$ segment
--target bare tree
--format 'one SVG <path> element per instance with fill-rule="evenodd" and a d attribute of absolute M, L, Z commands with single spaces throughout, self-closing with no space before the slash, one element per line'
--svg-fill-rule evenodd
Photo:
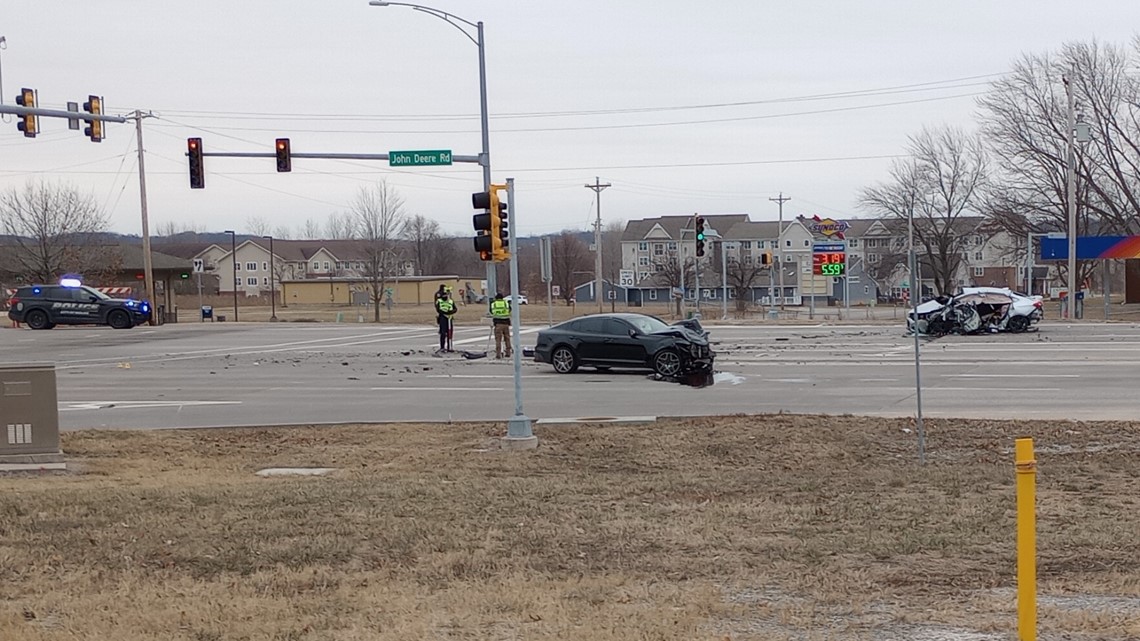
<path fill-rule="evenodd" d="M 896 235 L 905 234 L 908 217 L 913 208 L 915 243 L 922 248 L 921 262 L 928 266 L 938 294 L 951 294 L 956 289 L 957 277 L 964 264 L 963 256 L 971 233 L 978 231 L 980 217 L 971 215 L 981 204 L 987 169 L 985 154 L 978 138 L 952 128 L 925 129 L 919 134 L 910 138 L 909 152 L 912 159 L 893 163 L 890 182 L 864 189 L 860 199 L 861 206 L 891 220 L 886 224 Z"/>
<path fill-rule="evenodd" d="M 351 210 L 357 237 L 361 241 L 364 266 L 362 273 L 367 280 L 371 302 L 374 307 L 374 321 L 379 323 L 381 302 L 387 286 L 387 281 L 398 263 L 396 237 L 404 219 L 403 200 L 384 180 L 369 188 L 362 188 L 353 203 Z"/>
<path fill-rule="evenodd" d="M 325 224 L 324 237 L 328 239 L 352 239 L 355 235 L 356 220 L 353 213 L 349 212 L 331 213 Z"/>
<path fill-rule="evenodd" d="M 995 161 L 995 177 L 987 191 L 986 210 L 995 226 L 1022 238 L 1029 232 L 1068 231 L 1067 158 L 1067 86 L 1072 91 L 1078 110 L 1093 132 L 1092 141 L 1076 148 L 1076 189 L 1077 235 L 1140 233 L 1140 146 L 1140 81 L 1130 72 L 1140 60 L 1140 39 L 1135 40 L 1131 54 L 1126 49 L 1092 42 L 1066 44 L 1058 54 L 1028 55 L 1015 64 L 1012 73 L 995 82 L 990 92 L 981 100 L 984 136 Z M 1089 274 L 1095 264 L 1081 262 L 1081 276 Z"/>
<path fill-rule="evenodd" d="M 667 255 L 654 263 L 655 274 L 654 279 L 658 285 L 669 288 L 672 296 L 672 288 L 681 288 L 685 282 L 693 283 L 695 279 L 695 259 L 689 259 L 679 260 L 677 255 Z M 676 298 L 676 314 L 681 315 L 682 298 Z"/>
<path fill-rule="evenodd" d="M 400 236 L 410 244 L 410 248 L 417 275 L 438 274 L 438 270 L 444 249 L 439 224 L 435 221 L 419 214 L 405 220 L 400 231 Z"/>
<path fill-rule="evenodd" d="M 588 248 L 575 231 L 565 231 L 551 239 L 551 255 L 553 284 L 559 286 L 561 296 L 567 304 L 575 295 L 574 291 L 575 283 L 583 276 L 579 273 L 592 270 L 593 260 Z"/>
<path fill-rule="evenodd" d="M 260 216 L 247 216 L 245 224 L 246 230 L 250 235 L 260 237 L 270 235 L 272 231 L 272 226 L 267 218 Z"/>
<path fill-rule="evenodd" d="M 171 237 L 181 235 L 195 235 L 205 233 L 206 230 L 204 224 L 184 221 L 167 221 L 157 225 L 154 234 L 155 237 Z"/>
<path fill-rule="evenodd" d="M 735 258 L 730 257 L 727 262 L 726 271 L 726 282 L 735 297 L 735 306 L 737 311 L 743 311 L 747 308 L 749 295 L 755 287 L 762 282 L 761 277 L 769 272 L 772 266 L 764 266 L 756 264 L 747 264 Z"/>
<path fill-rule="evenodd" d="M 623 268 L 622 261 L 622 237 L 625 227 L 625 222 L 614 220 L 604 225 L 601 233 L 602 267 L 602 276 L 616 286 L 620 281 L 620 272 Z M 617 299 L 612 299 L 610 304 L 613 311 Z"/>
<path fill-rule="evenodd" d="M 301 240 L 316 240 L 321 239 L 322 233 L 320 222 L 313 218 L 308 218 L 301 228 L 300 233 Z"/>
<path fill-rule="evenodd" d="M 10 247 L 1 250 L 0 269 L 19 280 L 42 283 L 53 282 L 65 273 L 79 274 L 90 280 L 100 280 L 117 271 L 121 262 L 117 248 L 99 244 L 99 235 L 106 231 L 108 218 L 98 207 L 92 195 L 85 195 L 68 185 L 29 181 L 21 191 L 13 188 L 0 196 L 0 232 L 9 237 Z"/>
<path fill-rule="evenodd" d="M 294 238 L 294 231 L 289 226 L 283 225 L 278 225 L 274 230 L 272 235 L 275 239 L 288 240 Z"/>

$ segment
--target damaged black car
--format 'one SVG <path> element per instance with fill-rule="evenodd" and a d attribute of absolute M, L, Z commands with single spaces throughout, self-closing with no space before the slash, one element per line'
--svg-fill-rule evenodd
<path fill-rule="evenodd" d="M 535 361 L 552 365 L 556 372 L 564 374 L 574 373 L 579 367 L 591 367 L 604 371 L 612 368 L 631 369 L 649 369 L 662 378 L 679 379 L 692 374 L 712 374 L 714 355 L 706 333 L 681 324 L 671 325 L 653 316 L 631 313 L 613 313 L 592 315 L 571 320 L 539 332 L 534 350 Z"/>

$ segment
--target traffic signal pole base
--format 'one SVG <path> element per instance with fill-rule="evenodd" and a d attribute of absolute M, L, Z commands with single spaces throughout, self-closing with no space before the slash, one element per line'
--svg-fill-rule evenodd
<path fill-rule="evenodd" d="M 774 309 L 769 309 L 768 314 L 768 318 L 772 320 L 778 320 L 778 310 Z"/>
<path fill-rule="evenodd" d="M 516 451 L 536 449 L 538 445 L 538 440 L 532 431 L 532 422 L 530 418 L 524 415 L 517 415 L 508 420 L 508 429 L 507 436 L 499 439 L 503 449 L 508 450 Z"/>

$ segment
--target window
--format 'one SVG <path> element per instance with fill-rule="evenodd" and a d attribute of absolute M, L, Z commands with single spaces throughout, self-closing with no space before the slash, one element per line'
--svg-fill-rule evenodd
<path fill-rule="evenodd" d="M 869 254 L 865 257 L 868 263 L 876 263 L 880 261 L 880 254 Z"/>
<path fill-rule="evenodd" d="M 235 280 L 235 286 L 240 286 L 241 284 L 241 277 L 239 276 L 235 276 L 234 282 Z"/>
<path fill-rule="evenodd" d="M 241 271 L 241 263 L 234 263 L 234 270 L 237 271 Z"/>
<path fill-rule="evenodd" d="M 320 270 L 318 262 L 314 262 L 312 265 L 312 271 L 316 272 Z"/>
<path fill-rule="evenodd" d="M 265 271 L 269 271 L 269 269 L 268 262 L 263 262 L 262 265 L 262 270 Z"/>
<path fill-rule="evenodd" d="M 649 272 L 638 272 L 637 277 L 639 283 L 649 277 Z"/>
<path fill-rule="evenodd" d="M 975 235 L 973 238 L 975 246 L 979 246 L 983 244 L 984 242 L 983 237 L 979 235 Z"/>
<path fill-rule="evenodd" d="M 649 257 L 647 256 L 640 256 L 638 260 L 638 265 L 641 266 L 647 266 L 650 264 Z"/>
<path fill-rule="evenodd" d="M 257 279 L 256 277 L 248 277 L 247 280 L 247 285 L 251 286 L 255 286 L 258 284 Z"/>
<path fill-rule="evenodd" d="M 247 262 L 244 268 L 248 271 L 257 271 L 257 263 L 255 262 Z"/>
<path fill-rule="evenodd" d="M 267 286 L 269 285 L 269 281 L 268 277 L 263 277 L 262 280 L 262 284 L 263 286 Z"/>
<path fill-rule="evenodd" d="M 764 249 L 765 245 L 765 241 L 761 240 L 756 242 L 757 249 Z"/>
<path fill-rule="evenodd" d="M 977 277 L 981 277 L 984 276 L 984 268 L 982 267 L 974 267 L 973 270 L 973 276 Z"/>
<path fill-rule="evenodd" d="M 657 291 L 656 289 L 653 289 L 649 290 L 649 297 L 648 295 L 649 300 L 657 300 Z"/>
<path fill-rule="evenodd" d="M 804 247 L 811 247 L 811 239 L 809 238 L 805 238 L 804 241 Z"/>
<path fill-rule="evenodd" d="M 655 267 L 654 271 L 657 273 L 664 271 L 664 265 L 660 264 L 661 263 L 657 263 L 653 266 Z"/>
<path fill-rule="evenodd" d="M 664 253 L 665 245 L 662 243 L 656 243 L 653 245 L 654 255 L 663 255 Z"/>
<path fill-rule="evenodd" d="M 740 245 L 741 249 L 751 249 L 752 242 L 750 241 L 741 241 Z"/>
<path fill-rule="evenodd" d="M 323 267 L 326 272 L 330 270 L 330 264 L 327 260 L 323 262 Z"/>
<path fill-rule="evenodd" d="M 649 248 L 647 242 L 639 242 L 638 245 L 638 251 L 645 252 L 647 252 Z"/>
<path fill-rule="evenodd" d="M 787 248 L 791 248 L 792 246 L 792 242 L 790 239 L 786 239 L 785 242 L 785 247 Z"/>
<path fill-rule="evenodd" d="M 671 252 L 675 252 L 677 249 L 677 242 L 675 241 L 670 241 L 667 245 L 667 249 Z"/>
<path fill-rule="evenodd" d="M 984 260 L 983 253 L 984 252 L 976 252 L 974 256 L 975 260 L 980 261 Z"/>
<path fill-rule="evenodd" d="M 752 265 L 753 263 L 753 256 L 749 255 L 743 258 L 743 263 L 746 265 Z"/>
<path fill-rule="evenodd" d="M 854 248 L 854 247 L 858 247 L 858 239 L 856 238 L 850 238 L 849 241 L 850 246 Z M 805 245 L 806 247 L 806 243 L 805 241 Z"/>

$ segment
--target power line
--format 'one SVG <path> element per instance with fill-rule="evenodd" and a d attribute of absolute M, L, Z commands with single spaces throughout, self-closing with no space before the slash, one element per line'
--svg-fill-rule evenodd
<path fill-rule="evenodd" d="M 630 114 L 726 108 L 811 101 L 917 92 L 988 85 L 990 82 L 965 82 L 1009 75 L 1009 71 L 968 76 L 942 80 L 883 87 L 775 98 L 725 102 L 604 109 L 518 112 L 510 112 L 490 115 L 491 119 L 516 119 Z M 164 110 L 168 113 L 201 118 L 248 119 L 263 119 L 318 118 L 326 120 L 408 121 L 470 120 L 479 118 L 479 114 L 394 114 L 388 115 L 368 114 L 286 113 L 258 112 L 226 112 L 202 110 Z"/>

